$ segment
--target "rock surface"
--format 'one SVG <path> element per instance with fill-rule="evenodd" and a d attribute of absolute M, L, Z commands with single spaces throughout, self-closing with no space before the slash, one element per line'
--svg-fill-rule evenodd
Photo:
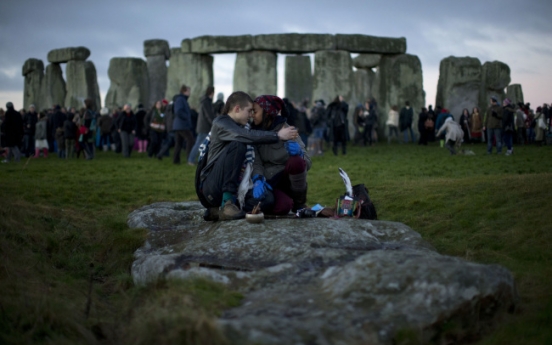
<path fill-rule="evenodd" d="M 365 53 L 388 54 L 404 54 L 406 51 L 406 38 L 393 38 L 373 36 L 357 34 L 335 34 L 336 44 L 336 50 L 345 50 L 354 53 Z"/>
<path fill-rule="evenodd" d="M 165 96 L 167 86 L 168 72 L 165 55 L 152 55 L 146 57 L 147 61 L 148 79 L 149 83 L 148 90 L 149 90 L 148 101 L 144 106 L 149 110 L 157 101 L 162 100 Z"/>
<path fill-rule="evenodd" d="M 41 92 L 42 92 L 40 104 L 46 107 L 51 107 L 54 105 L 64 105 L 65 100 L 66 96 L 66 84 L 63 78 L 63 73 L 60 65 L 55 63 L 51 63 L 46 68 L 45 75 L 42 81 Z"/>
<path fill-rule="evenodd" d="M 40 104 L 41 97 L 41 93 L 42 81 L 44 77 L 44 65 L 42 60 L 31 58 L 26 60 L 22 68 L 22 75 L 25 77 L 24 82 L 24 94 L 23 101 L 25 110 L 33 103 L 38 111 L 43 109 L 44 105 Z"/>
<path fill-rule="evenodd" d="M 285 61 L 285 96 L 298 104 L 307 98 L 312 100 L 312 75 L 311 60 L 310 56 L 304 55 L 299 55 L 297 56 L 286 56 Z"/>
<path fill-rule="evenodd" d="M 414 117 L 412 127 L 413 131 L 417 134 L 417 127 L 418 115 L 425 104 L 425 93 L 423 87 L 423 79 L 422 68 L 420 60 L 417 56 L 408 54 L 402 54 L 398 55 L 387 55 L 383 56 L 377 70 L 372 93 L 378 103 L 378 123 L 379 121 L 378 136 L 381 138 L 387 136 L 385 123 L 387 120 L 387 114 L 393 105 L 397 105 L 399 110 L 404 107 L 405 101 L 409 101 L 411 106 L 414 110 Z"/>
<path fill-rule="evenodd" d="M 169 46 L 168 41 L 161 39 L 151 39 L 144 41 L 144 55 L 145 57 L 160 55 L 165 57 L 165 59 L 170 59 L 170 50 Z"/>
<path fill-rule="evenodd" d="M 205 93 L 208 86 L 213 86 L 214 79 L 213 70 L 213 58 L 211 55 L 182 53 L 175 49 L 172 53 L 169 63 L 168 71 L 167 86 L 165 98 L 170 101 L 175 95 L 179 93 L 182 85 L 186 85 L 191 87 L 191 93 L 188 102 L 191 107 L 199 111 L 199 100 Z"/>
<path fill-rule="evenodd" d="M 485 62 L 482 67 L 481 78 L 481 85 L 479 99 L 480 109 L 486 110 L 489 106 L 489 101 L 491 96 L 497 97 L 500 103 L 505 97 L 505 88 L 509 85 L 511 80 L 510 73 L 510 69 L 508 65 L 499 61 L 493 61 L 491 62 Z"/>
<path fill-rule="evenodd" d="M 507 87 L 506 97 L 507 96 L 512 102 L 512 103 L 516 104 L 520 102 L 525 104 L 524 99 L 522 88 L 523 87 L 519 84 L 512 84 Z"/>
<path fill-rule="evenodd" d="M 471 110 L 479 104 L 479 95 L 481 87 L 481 63 L 478 58 L 468 57 L 455 57 L 451 56 L 441 60 L 438 83 L 436 101 L 435 105 L 440 105 L 448 109 L 458 122 L 464 108 Z"/>
<path fill-rule="evenodd" d="M 115 107 L 121 107 L 125 104 L 130 103 L 133 109 L 140 103 L 145 104 L 148 99 L 148 84 L 149 86 L 147 64 L 143 59 L 137 58 L 123 58 L 117 57 L 111 59 L 108 70 L 108 75 L 110 79 L 110 86 L 105 99 L 105 106 L 111 109 Z"/>
<path fill-rule="evenodd" d="M 245 220 L 211 223 L 202 221 L 202 207 L 196 202 L 158 203 L 140 208 L 129 215 L 128 226 L 150 229 L 146 246 L 136 251 L 132 271 L 135 283 L 142 284 L 164 277 L 170 279 L 186 279 L 201 277 L 219 282 L 243 293 L 245 297 L 240 306 L 226 311 L 219 320 L 219 325 L 233 344 L 396 344 L 407 334 L 413 336 L 421 343 L 429 342 L 442 343 L 476 336 L 499 314 L 515 306 L 517 296 L 512 276 L 505 268 L 495 265 L 482 265 L 439 254 L 413 230 L 401 223 L 347 219 L 267 219 L 261 224 L 249 224 Z"/>
<path fill-rule="evenodd" d="M 288 34 L 275 34 L 259 35 L 253 36 L 252 47 L 253 50 L 265 50 L 283 53 L 294 53 L 298 54 L 315 52 L 321 50 L 334 50 L 336 45 L 334 36 L 329 34 L 304 34 L 290 33 Z"/>
<path fill-rule="evenodd" d="M 381 60 L 382 55 L 380 54 L 359 54 L 358 56 L 353 59 L 353 64 L 355 68 L 362 69 L 370 69 L 378 66 Z"/>
<path fill-rule="evenodd" d="M 64 103 L 66 108 L 74 107 L 78 110 L 84 106 L 84 100 L 90 98 L 93 102 L 93 107 L 97 112 L 101 107 L 101 102 L 96 70 L 94 64 L 90 61 L 71 60 L 67 62 L 66 69 L 66 76 L 67 80 L 66 85 L 66 94 Z"/>
<path fill-rule="evenodd" d="M 69 61 L 85 61 L 89 57 L 91 53 L 89 49 L 85 47 L 79 46 L 81 47 L 72 47 L 56 49 L 50 51 L 47 56 L 48 62 L 53 63 L 65 63 Z"/>
<path fill-rule="evenodd" d="M 191 52 L 194 53 L 204 54 L 219 53 L 230 53 L 252 51 L 252 35 L 243 35 L 241 36 L 202 36 L 191 39 Z"/>
<path fill-rule="evenodd" d="M 323 99 L 327 106 L 337 95 L 342 95 L 347 102 L 351 100 L 353 80 L 352 59 L 349 52 L 345 51 L 319 51 L 315 53 L 313 85 L 313 100 Z"/>
<path fill-rule="evenodd" d="M 258 96 L 266 94 L 273 95 L 277 94 L 277 54 L 269 51 L 252 51 L 246 52 L 238 53 L 236 57 L 233 81 L 233 90 L 238 91 L 243 91 L 247 93 L 254 99 Z"/>

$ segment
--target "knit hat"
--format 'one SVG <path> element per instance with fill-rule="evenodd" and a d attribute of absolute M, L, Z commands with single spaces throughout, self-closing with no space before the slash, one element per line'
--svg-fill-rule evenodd
<path fill-rule="evenodd" d="M 217 102 L 218 100 L 223 101 L 224 97 L 224 94 L 221 92 L 217 94 Z"/>
<path fill-rule="evenodd" d="M 448 109 L 444 108 L 442 108 L 441 113 L 449 113 Z"/>
<path fill-rule="evenodd" d="M 161 101 L 162 105 L 166 105 L 169 104 L 168 100 L 164 99 Z"/>
<path fill-rule="evenodd" d="M 491 100 L 493 100 L 493 101 L 498 103 L 498 101 L 497 97 L 493 96 L 491 96 Z"/>
<path fill-rule="evenodd" d="M 263 109 L 264 113 L 271 117 L 276 117 L 281 111 L 282 116 L 287 117 L 289 113 L 282 99 L 276 96 L 270 95 L 263 95 L 256 98 L 254 102 L 256 103 Z"/>
<path fill-rule="evenodd" d="M 511 104 L 511 100 L 509 98 L 505 98 L 507 99 L 504 99 L 503 103 L 506 107 L 506 105 L 510 105 Z"/>

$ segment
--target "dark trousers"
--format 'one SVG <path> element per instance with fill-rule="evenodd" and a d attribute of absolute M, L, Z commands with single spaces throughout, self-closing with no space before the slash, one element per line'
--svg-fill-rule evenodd
<path fill-rule="evenodd" d="M 160 151 L 163 140 L 164 132 L 158 132 L 154 130 L 150 130 L 149 136 L 150 140 L 148 148 L 148 156 L 151 157 L 156 156 L 159 152 Z"/>
<path fill-rule="evenodd" d="M 219 207 L 222 202 L 223 193 L 228 192 L 236 195 L 239 187 L 239 179 L 246 152 L 246 145 L 239 142 L 230 142 L 223 150 L 215 162 L 202 184 L 200 190 L 212 207 Z"/>
<path fill-rule="evenodd" d="M 28 157 L 34 155 L 35 145 L 35 138 L 33 135 L 29 134 L 25 134 L 23 138 L 23 152 L 27 158 Z"/>
<path fill-rule="evenodd" d="M 336 156 L 337 154 L 337 147 L 340 142 L 342 146 L 342 150 L 343 154 L 346 154 L 346 134 L 345 130 L 346 130 L 345 126 L 339 126 L 333 128 L 333 151 Z"/>
<path fill-rule="evenodd" d="M 175 141 L 175 149 L 173 157 L 173 163 L 178 164 L 180 163 L 180 152 L 185 141 L 186 144 L 186 154 L 188 158 L 195 142 L 194 137 L 192 131 L 188 130 L 180 130 L 178 131 L 174 131 Z"/>

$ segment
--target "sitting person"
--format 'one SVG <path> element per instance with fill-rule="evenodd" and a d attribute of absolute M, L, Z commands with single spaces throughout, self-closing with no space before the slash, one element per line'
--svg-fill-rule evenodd
<path fill-rule="evenodd" d="M 209 220 L 230 220 L 244 218 L 246 213 L 240 209 L 238 202 L 238 191 L 241 181 L 249 182 L 249 177 L 242 176 L 242 168 L 248 152 L 248 145 L 261 144 L 275 144 L 281 140 L 285 141 L 298 138 L 298 132 L 292 127 L 281 128 L 278 132 L 270 131 L 249 130 L 243 127 L 247 124 L 253 110 L 253 101 L 247 93 L 239 91 L 230 95 L 223 109 L 223 115 L 216 117 L 213 121 L 210 134 L 205 141 L 209 143 L 200 149 L 200 161 L 197 166 L 195 186 L 197 195 L 203 206 L 207 208 L 204 219 Z"/>
<path fill-rule="evenodd" d="M 299 209 L 306 207 L 307 187 L 307 172 L 311 166 L 311 160 L 300 137 L 289 141 L 282 141 L 269 145 L 255 145 L 255 158 L 252 173 L 253 188 L 246 197 L 246 205 L 250 208 L 260 201 L 263 212 L 281 215 L 287 214 L 291 211 L 295 212 Z M 278 96 L 264 95 L 256 98 L 253 105 L 254 112 L 252 116 L 253 120 L 252 129 L 273 132 L 277 132 L 283 128 L 288 128 L 287 120 L 288 110 L 282 100 Z M 273 194 L 275 204 L 271 205 L 271 193 Z"/>
<path fill-rule="evenodd" d="M 459 149 L 464 137 L 464 133 L 461 128 L 459 124 L 454 121 L 452 117 L 448 117 L 444 122 L 437 133 L 437 136 L 441 135 L 444 132 L 446 132 L 445 137 L 446 142 L 445 145 L 448 150 L 449 150 L 451 155 L 455 155 Z"/>

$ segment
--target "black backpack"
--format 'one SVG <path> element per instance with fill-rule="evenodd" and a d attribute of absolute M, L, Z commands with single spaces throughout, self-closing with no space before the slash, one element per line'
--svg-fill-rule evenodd
<path fill-rule="evenodd" d="M 206 167 L 208 160 L 209 147 L 207 144 L 206 146 L 204 155 L 200 158 L 196 167 L 195 182 L 195 187 L 196 193 L 202 205 L 206 208 L 211 208 L 212 206 L 203 195 L 202 188 L 201 174 L 202 170 Z"/>
<path fill-rule="evenodd" d="M 374 205 L 370 199 L 368 191 L 364 184 L 358 184 L 353 187 L 353 195 L 355 199 L 363 201 L 360 207 L 361 209 L 359 217 L 360 219 L 364 219 L 377 220 L 377 215 L 376 210 Z"/>

